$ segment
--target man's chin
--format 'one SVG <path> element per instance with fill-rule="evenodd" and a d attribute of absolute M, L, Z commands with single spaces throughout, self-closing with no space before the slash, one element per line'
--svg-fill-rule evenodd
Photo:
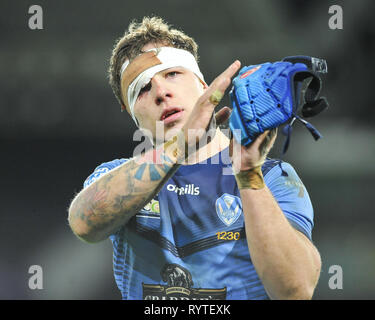
<path fill-rule="evenodd" d="M 181 130 L 183 126 L 183 124 L 182 123 L 178 123 L 172 127 L 168 128 L 165 128 L 165 141 L 166 141 L 170 140 L 173 136 L 177 135 Z"/>
<path fill-rule="evenodd" d="M 153 140 L 155 145 L 160 145 L 169 140 L 170 140 L 180 132 L 183 126 L 177 125 L 171 128 L 165 128 L 164 133 L 164 135 L 158 136 L 157 133 L 155 137 Z"/>

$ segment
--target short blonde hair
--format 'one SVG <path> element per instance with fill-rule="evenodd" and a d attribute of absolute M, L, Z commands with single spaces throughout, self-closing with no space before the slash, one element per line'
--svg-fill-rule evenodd
<path fill-rule="evenodd" d="M 121 79 L 120 70 L 123 63 L 127 60 L 131 60 L 141 53 L 144 46 L 149 43 L 161 43 L 168 46 L 186 50 L 193 54 L 198 63 L 198 46 L 194 40 L 181 31 L 173 28 L 168 24 L 164 22 L 162 18 L 158 17 L 144 17 L 141 23 L 132 21 L 122 37 L 117 40 L 113 49 L 108 72 L 109 76 L 109 82 L 116 97 L 121 105 L 126 105 L 122 100 L 121 89 Z"/>

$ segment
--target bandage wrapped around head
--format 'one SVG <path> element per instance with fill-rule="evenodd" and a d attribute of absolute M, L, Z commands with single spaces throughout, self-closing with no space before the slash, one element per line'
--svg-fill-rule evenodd
<path fill-rule="evenodd" d="M 147 85 L 155 74 L 163 70 L 175 67 L 182 67 L 191 71 L 199 78 L 202 83 L 205 83 L 204 78 L 193 55 L 188 51 L 171 47 L 161 47 L 151 49 L 141 54 L 129 63 L 129 60 L 125 61 L 120 70 L 121 76 L 121 82 L 122 98 L 125 106 L 138 127 L 138 122 L 134 114 L 134 106 L 141 89 Z"/>

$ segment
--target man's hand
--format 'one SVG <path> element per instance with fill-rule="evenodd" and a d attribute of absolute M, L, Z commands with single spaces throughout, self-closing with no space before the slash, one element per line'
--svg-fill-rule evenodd
<path fill-rule="evenodd" d="M 231 139 L 230 148 L 230 154 L 232 158 L 232 163 L 233 171 L 236 173 L 241 171 L 245 171 L 261 166 L 264 162 L 276 139 L 277 135 L 277 129 L 274 129 L 266 131 L 260 135 L 249 145 L 247 147 L 240 144 L 233 138 Z"/>
<path fill-rule="evenodd" d="M 194 147 L 195 148 L 204 137 L 212 119 L 214 110 L 217 104 L 212 97 L 214 95 L 223 96 L 226 90 L 231 83 L 231 79 L 240 68 L 241 64 L 237 59 L 235 62 L 231 64 L 228 68 L 215 79 L 198 100 L 189 118 L 183 128 L 186 144 L 187 142 L 189 148 Z M 230 112 L 230 108 L 224 107 L 215 114 L 216 124 L 221 124 L 229 118 Z"/>

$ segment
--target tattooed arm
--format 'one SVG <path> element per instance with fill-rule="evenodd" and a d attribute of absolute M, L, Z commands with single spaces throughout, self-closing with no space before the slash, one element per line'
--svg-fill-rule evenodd
<path fill-rule="evenodd" d="M 180 161 L 178 161 L 176 143 L 167 142 L 160 148 L 149 151 L 142 156 L 134 158 L 105 174 L 100 178 L 84 189 L 75 197 L 69 209 L 69 223 L 71 228 L 76 235 L 83 240 L 89 242 L 97 242 L 103 240 L 126 223 L 133 216 L 151 200 L 159 191 L 163 185 L 173 174 L 178 169 Z"/>

